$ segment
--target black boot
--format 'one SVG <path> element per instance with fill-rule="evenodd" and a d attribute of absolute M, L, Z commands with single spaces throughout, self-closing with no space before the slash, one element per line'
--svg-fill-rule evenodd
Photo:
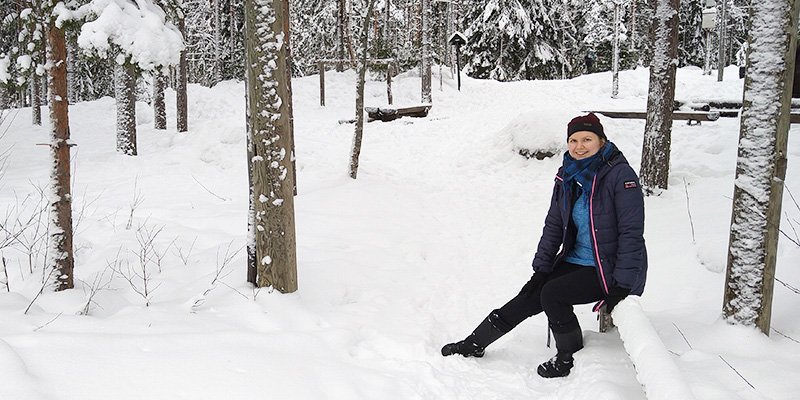
<path fill-rule="evenodd" d="M 449 356 L 455 354 L 459 354 L 465 357 L 483 357 L 486 347 L 508 332 L 508 329 L 504 329 L 505 325 L 495 310 L 487 316 L 471 334 L 465 339 L 461 341 L 447 344 L 442 348 L 441 352 L 443 356 Z"/>
<path fill-rule="evenodd" d="M 574 364 L 573 353 L 583 348 L 583 341 L 581 328 L 579 327 L 567 333 L 554 333 L 554 337 L 556 342 L 557 353 L 554 357 L 540 365 L 537 370 L 539 375 L 546 378 L 563 377 L 568 376 Z"/>

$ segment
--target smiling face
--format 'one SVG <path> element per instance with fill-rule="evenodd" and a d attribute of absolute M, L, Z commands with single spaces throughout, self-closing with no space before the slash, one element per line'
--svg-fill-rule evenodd
<path fill-rule="evenodd" d="M 569 136 L 568 141 L 568 151 L 571 157 L 577 160 L 588 158 L 596 154 L 605 142 L 605 140 L 600 138 L 598 135 L 590 131 L 578 131 Z"/>

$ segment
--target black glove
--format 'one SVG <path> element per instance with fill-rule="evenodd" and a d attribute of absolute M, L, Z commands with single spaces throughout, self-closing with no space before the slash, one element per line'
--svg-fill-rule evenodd
<path fill-rule="evenodd" d="M 607 311 L 609 314 L 613 310 L 616 305 L 630 294 L 630 289 L 613 286 L 609 291 L 605 298 Z"/>
<path fill-rule="evenodd" d="M 535 272 L 531 278 L 523 287 L 522 292 L 529 292 L 537 290 L 541 288 L 548 279 L 549 273 L 541 272 Z"/>

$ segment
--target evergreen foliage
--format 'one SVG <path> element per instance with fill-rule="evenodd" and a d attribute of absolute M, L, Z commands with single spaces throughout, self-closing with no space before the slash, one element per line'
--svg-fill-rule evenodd
<path fill-rule="evenodd" d="M 679 67 L 691 65 L 703 67 L 704 63 L 704 56 L 705 52 L 704 41 L 702 26 L 702 11 L 704 8 L 705 0 L 685 0 L 680 3 L 679 18 L 680 22 L 678 36 L 679 45 L 678 56 L 678 63 Z"/>
<path fill-rule="evenodd" d="M 456 2 L 432 2 L 431 49 L 434 64 L 452 64 L 452 48 L 445 41 L 455 29 L 467 35 L 468 44 L 463 47 L 462 64 L 468 74 L 476 78 L 503 80 L 568 78 L 587 72 L 583 58 L 591 51 L 596 54 L 593 71 L 610 71 L 612 59 L 613 7 L 616 1 L 621 5 L 620 48 L 620 69 L 628 69 L 638 65 L 649 66 L 652 55 L 652 6 L 648 0 L 464 0 Z M 167 13 L 168 20 L 175 23 L 181 5 L 185 11 L 187 31 L 186 40 L 189 65 L 189 82 L 210 86 L 221 80 L 243 79 L 245 69 L 243 32 L 244 0 L 152 0 Z M 376 0 L 371 17 L 369 58 L 393 58 L 400 72 L 419 68 L 421 60 L 421 2 L 417 0 Z M 317 73 L 317 60 L 338 58 L 339 38 L 337 34 L 338 0 L 293 0 L 290 9 L 292 75 L 299 76 Z M 34 39 L 36 30 L 23 15 L 27 3 L 23 0 L 0 3 L 0 57 L 9 58 L 8 73 L 13 77 L 4 86 L 6 98 L 23 99 L 32 67 L 22 55 L 32 53 L 28 48 L 39 49 Z M 66 30 L 70 55 L 71 99 L 75 101 L 89 100 L 113 94 L 113 62 L 79 51 L 76 45 L 77 28 Z M 684 0 L 680 7 L 679 66 L 703 65 L 705 46 L 701 22 L 704 0 Z M 728 0 L 726 55 L 731 61 L 747 37 L 749 0 Z M 366 10 L 366 0 L 346 0 L 346 27 L 350 38 L 360 37 Z M 370 65 L 370 71 L 384 75 L 386 66 L 382 65 Z M 716 54 L 716 33 L 710 50 Z"/>

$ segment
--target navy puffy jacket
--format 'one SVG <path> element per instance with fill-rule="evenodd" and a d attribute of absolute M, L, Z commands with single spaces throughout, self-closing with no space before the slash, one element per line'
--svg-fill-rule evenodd
<path fill-rule="evenodd" d="M 618 151 L 610 155 L 599 169 L 593 181 L 590 199 L 590 222 L 595 260 L 598 266 L 598 278 L 605 293 L 615 286 L 629 289 L 632 295 L 642 295 L 644 288 L 647 269 L 647 257 L 644 237 L 644 201 L 638 177 L 623 155 Z M 574 197 L 563 189 L 563 166 L 557 174 L 550 206 L 541 238 L 533 262 L 534 271 L 551 272 L 560 259 L 571 250 L 575 242 L 576 230 L 571 218 L 572 206 L 575 200 L 565 201 L 565 196 Z"/>

